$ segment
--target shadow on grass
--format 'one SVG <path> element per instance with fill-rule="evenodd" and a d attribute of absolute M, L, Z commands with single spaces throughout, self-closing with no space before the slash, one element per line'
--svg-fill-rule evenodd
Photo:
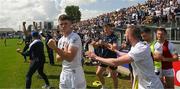
<path fill-rule="evenodd" d="M 62 65 L 60 64 L 55 64 L 53 65 L 52 66 L 62 67 Z"/>
<path fill-rule="evenodd" d="M 46 64 L 50 62 L 45 61 Z"/>
<path fill-rule="evenodd" d="M 48 79 L 59 79 L 59 75 L 47 75 Z"/>
<path fill-rule="evenodd" d="M 118 75 L 118 78 L 121 79 L 126 80 L 130 80 L 130 76 L 124 75 Z"/>
<path fill-rule="evenodd" d="M 100 89 L 100 87 L 96 87 L 87 85 L 87 89 Z"/>
<path fill-rule="evenodd" d="M 49 88 L 50 89 L 56 89 L 58 88 L 52 87 Z M 48 88 L 47 88 L 47 89 L 48 89 Z"/>
<path fill-rule="evenodd" d="M 86 74 L 96 75 L 96 73 L 91 71 L 84 71 L 85 75 Z"/>
<path fill-rule="evenodd" d="M 49 64 L 50 66 L 61 67 L 63 66 L 60 64 Z M 50 62 L 45 62 L 45 64 L 48 64 Z"/>

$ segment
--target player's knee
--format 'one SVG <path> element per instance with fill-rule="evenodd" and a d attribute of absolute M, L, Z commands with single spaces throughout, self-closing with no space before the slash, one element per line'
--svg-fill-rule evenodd
<path fill-rule="evenodd" d="M 98 76 L 102 76 L 102 72 L 98 72 L 100 71 L 96 72 L 97 77 Z"/>
<path fill-rule="evenodd" d="M 115 81 L 117 78 L 117 73 L 112 73 L 111 75 L 111 79 L 112 77 Z"/>
<path fill-rule="evenodd" d="M 38 71 L 39 75 L 45 75 L 43 71 Z"/>

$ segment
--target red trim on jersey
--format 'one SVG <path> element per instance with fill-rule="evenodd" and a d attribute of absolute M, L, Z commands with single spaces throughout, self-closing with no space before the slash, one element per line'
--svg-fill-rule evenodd
<path fill-rule="evenodd" d="M 163 54 L 162 55 L 166 58 L 172 58 L 172 53 L 171 55 L 170 51 L 168 47 L 169 42 L 166 40 L 163 45 L 162 47 L 163 51 Z M 172 62 L 162 61 L 162 69 L 168 69 L 173 68 Z"/>

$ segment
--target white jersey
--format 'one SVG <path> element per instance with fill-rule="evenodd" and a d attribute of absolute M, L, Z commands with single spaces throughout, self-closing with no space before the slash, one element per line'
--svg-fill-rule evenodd
<path fill-rule="evenodd" d="M 138 89 L 136 88 L 141 89 L 163 89 L 163 86 L 159 78 L 159 77 L 156 76 L 154 72 L 153 60 L 151 56 L 151 53 L 149 45 L 142 42 L 138 42 L 136 45 L 131 47 L 131 49 L 128 54 L 133 60 L 133 62 L 131 64 L 133 69 L 133 73 L 134 79 L 133 89 Z"/>
<path fill-rule="evenodd" d="M 157 52 L 161 54 L 163 53 L 163 49 L 162 46 L 164 45 L 158 42 L 156 42 L 154 46 L 155 52 Z M 171 54 L 177 54 L 177 52 L 174 46 L 170 41 L 168 44 L 168 47 Z"/>
<path fill-rule="evenodd" d="M 155 10 L 156 16 L 161 16 L 161 11 L 160 10 L 156 10 L 156 12 Z"/>
<path fill-rule="evenodd" d="M 169 2 L 170 6 L 171 6 L 175 3 L 172 1 Z"/>
<path fill-rule="evenodd" d="M 72 32 L 71 34 L 70 34 L 66 37 L 63 36 L 62 39 L 61 37 L 58 43 L 58 48 L 61 48 L 62 49 L 66 47 L 77 47 L 78 49 L 78 50 L 75 57 L 74 58 L 71 62 L 69 62 L 65 60 L 63 60 L 62 65 L 63 66 L 62 71 L 60 77 L 60 81 L 59 88 L 62 89 L 86 89 L 86 82 L 85 78 L 84 73 L 81 62 L 82 58 L 82 45 L 81 40 L 78 34 Z"/>
<path fill-rule="evenodd" d="M 78 50 L 75 57 L 74 57 L 73 61 L 69 62 L 65 60 L 64 59 L 62 63 L 63 69 L 67 69 L 76 68 L 81 66 L 82 54 L 82 46 L 81 39 L 78 34 L 71 32 L 73 33 L 69 34 L 66 38 L 65 36 L 61 37 L 59 41 L 58 42 L 58 48 L 62 49 L 66 46 L 70 47 L 71 46 L 79 48 L 78 49 Z"/>
<path fill-rule="evenodd" d="M 163 15 L 169 15 L 170 13 L 170 7 L 165 7 L 167 8 L 163 8 Z"/>

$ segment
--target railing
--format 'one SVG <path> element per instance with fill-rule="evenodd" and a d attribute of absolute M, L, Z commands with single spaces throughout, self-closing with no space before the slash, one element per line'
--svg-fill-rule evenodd
<path fill-rule="evenodd" d="M 166 29 L 168 34 L 167 35 L 168 37 L 166 38 L 172 42 L 177 43 L 179 43 L 180 45 L 180 27 L 174 27 L 176 28 L 168 27 Z M 124 35 L 125 29 L 120 28 L 116 28 L 115 32 L 116 30 L 116 32 L 120 32 L 120 36 L 121 34 L 120 38 L 123 38 L 120 40 L 124 39 L 122 35 Z M 147 27 L 153 30 L 154 30 L 153 32 L 154 34 L 153 35 L 155 38 L 155 31 L 158 27 L 156 26 L 145 26 Z"/>

